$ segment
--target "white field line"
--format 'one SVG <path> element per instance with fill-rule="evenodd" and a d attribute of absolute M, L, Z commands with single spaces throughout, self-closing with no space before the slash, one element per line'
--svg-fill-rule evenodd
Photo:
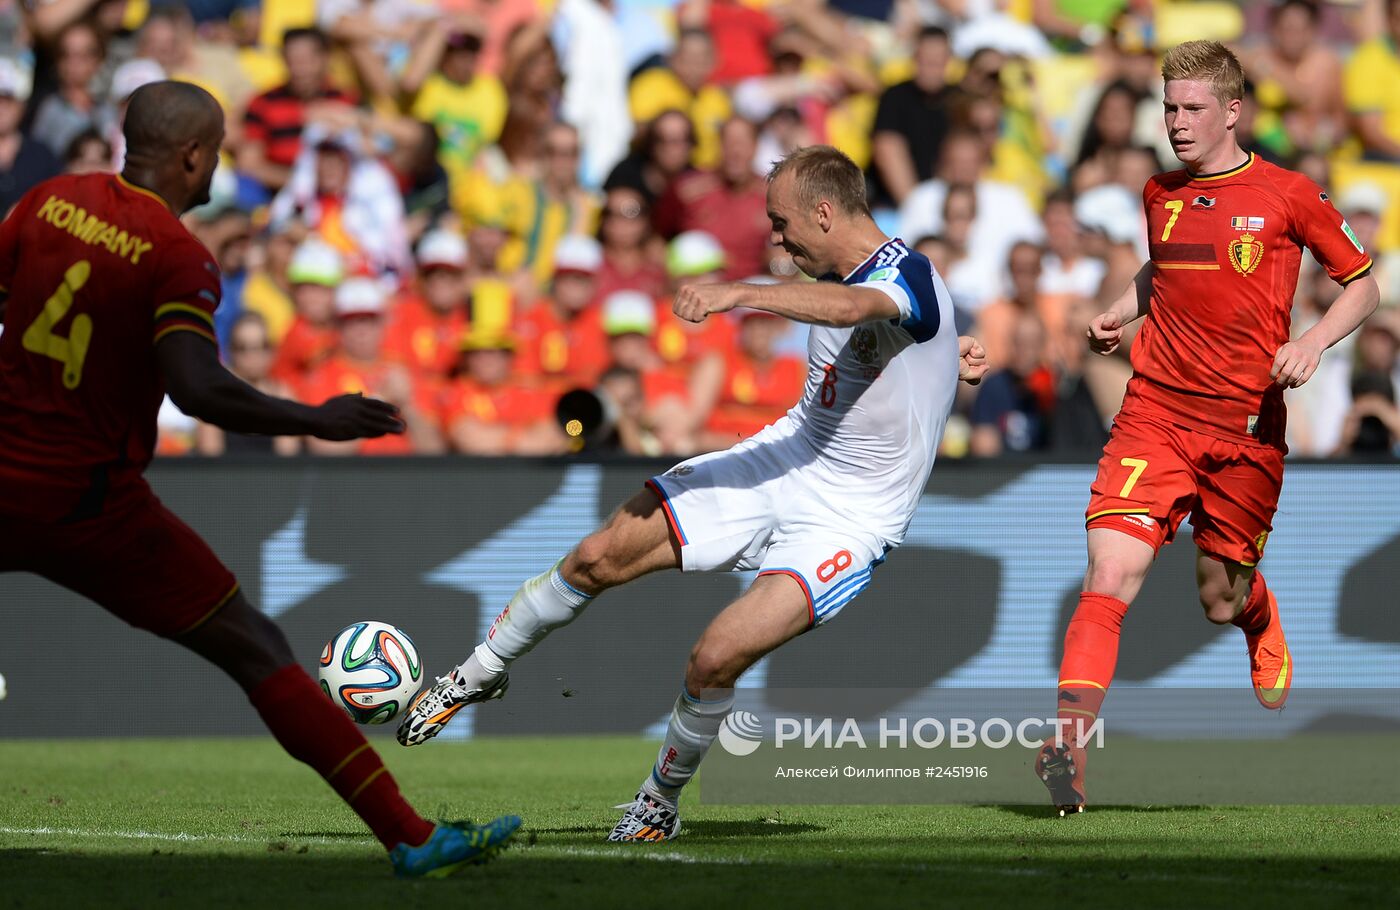
<path fill-rule="evenodd" d="M 172 833 L 143 831 L 114 831 L 41 826 L 28 828 L 0 827 L 0 835 L 35 836 L 63 836 L 88 838 L 190 843 L 229 843 L 262 844 L 285 841 L 291 843 L 338 844 L 371 844 L 375 842 L 372 837 L 356 838 L 332 838 L 297 836 L 262 836 L 227 834 L 194 834 L 179 832 Z"/>

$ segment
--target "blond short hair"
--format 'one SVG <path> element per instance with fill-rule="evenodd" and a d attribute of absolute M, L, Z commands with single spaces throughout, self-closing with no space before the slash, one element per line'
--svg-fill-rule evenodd
<path fill-rule="evenodd" d="M 816 207 L 824 198 L 849 215 L 870 216 L 864 172 L 847 156 L 833 147 L 819 145 L 798 148 L 773 165 L 768 175 L 768 182 L 772 183 L 784 172 L 791 172 L 795 179 L 798 198 L 804 206 Z"/>
<path fill-rule="evenodd" d="M 1207 40 L 1193 40 L 1179 45 L 1168 51 L 1163 60 L 1161 70 L 1164 81 L 1180 80 L 1205 82 L 1210 85 L 1213 93 L 1223 105 L 1244 97 L 1244 71 L 1236 56 L 1220 42 Z"/>

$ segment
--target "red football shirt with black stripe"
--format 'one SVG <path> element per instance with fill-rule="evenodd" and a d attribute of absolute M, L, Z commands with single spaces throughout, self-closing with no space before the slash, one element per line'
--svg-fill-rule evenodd
<path fill-rule="evenodd" d="M 315 98 L 308 101 L 293 93 L 289 85 L 281 85 L 250 99 L 244 118 L 244 135 L 247 140 L 261 142 L 264 147 L 264 156 L 269 163 L 289 167 L 294 163 L 301 147 L 301 136 L 305 126 L 307 106 L 317 102 L 337 102 L 353 104 L 355 100 L 351 96 L 333 87 L 326 87 Z"/>
<path fill-rule="evenodd" d="M 1373 262 L 1321 188 L 1307 177 L 1270 164 L 1250 153 L 1244 165 L 1220 174 L 1194 176 L 1183 169 L 1149 179 L 1143 192 L 1153 268 L 1151 309 L 1131 350 L 1134 373 L 1123 408 L 1137 407 L 1178 425 L 1231 441 L 1283 447 L 1285 420 L 1282 390 L 1269 376 L 1278 349 L 1290 340 L 1291 311 L 1304 246 L 1338 283 L 1345 284 L 1367 274 Z"/>
<path fill-rule="evenodd" d="M 216 345 L 212 316 L 220 300 L 220 274 L 212 257 L 156 194 L 113 174 L 63 175 L 31 189 L 0 228 L 0 285 L 7 291 L 4 334 L 0 336 L 0 512 L 49 521 L 99 512 L 104 499 L 146 489 L 139 477 L 154 453 L 157 413 L 164 396 L 164 384 L 155 356 L 155 342 L 173 332 L 192 332 Z"/>

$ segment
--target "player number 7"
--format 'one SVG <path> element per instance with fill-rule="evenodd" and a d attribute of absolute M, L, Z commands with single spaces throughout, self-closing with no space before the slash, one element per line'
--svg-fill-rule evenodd
<path fill-rule="evenodd" d="M 89 348 L 92 332 L 92 318 L 85 313 L 74 316 L 67 338 L 52 333 L 53 327 L 64 318 L 72 306 L 76 292 L 85 285 L 92 273 L 89 260 L 80 260 L 66 270 L 63 281 L 48 299 L 39 315 L 29 326 L 22 337 L 22 345 L 28 351 L 60 361 L 64 365 L 63 384 L 69 390 L 75 389 L 81 382 L 83 365 Z"/>
<path fill-rule="evenodd" d="M 1165 242 L 1168 240 L 1172 230 L 1177 221 L 1184 206 L 1184 200 L 1171 200 L 1164 203 L 1165 207 L 1171 214 L 1165 226 L 1160 241 Z"/>
<path fill-rule="evenodd" d="M 1122 466 L 1132 468 L 1131 473 L 1122 488 L 1119 495 L 1124 498 L 1128 496 L 1145 470 L 1148 466 L 1148 460 L 1139 458 L 1124 458 L 1119 462 Z"/>

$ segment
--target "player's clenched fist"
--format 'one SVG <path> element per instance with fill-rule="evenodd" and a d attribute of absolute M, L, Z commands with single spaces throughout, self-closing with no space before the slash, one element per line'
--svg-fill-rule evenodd
<path fill-rule="evenodd" d="M 315 409 L 316 430 L 313 435 L 321 439 L 332 441 L 343 441 L 364 438 L 375 438 L 391 433 L 396 434 L 404 432 L 404 425 L 395 406 L 386 402 L 356 393 L 338 396 L 328 400 Z"/>
<path fill-rule="evenodd" d="M 971 385 L 978 385 L 989 369 L 985 350 L 978 340 L 971 336 L 959 336 L 959 351 L 960 355 L 959 370 L 959 379 Z"/>
<path fill-rule="evenodd" d="M 712 284 L 708 285 L 690 285 L 680 288 L 673 301 L 673 312 L 680 318 L 693 323 L 702 322 L 707 316 L 732 310 L 737 303 L 739 289 L 727 284 Z"/>
<path fill-rule="evenodd" d="M 1279 386 L 1295 388 L 1304 384 L 1311 378 L 1318 366 L 1322 352 L 1320 347 L 1300 339 L 1285 344 L 1277 351 L 1271 371 L 1271 377 Z"/>
<path fill-rule="evenodd" d="M 1106 355 L 1113 353 L 1118 347 L 1122 338 L 1122 322 L 1117 312 L 1110 310 L 1092 318 L 1087 334 L 1090 348 L 1095 354 Z"/>

